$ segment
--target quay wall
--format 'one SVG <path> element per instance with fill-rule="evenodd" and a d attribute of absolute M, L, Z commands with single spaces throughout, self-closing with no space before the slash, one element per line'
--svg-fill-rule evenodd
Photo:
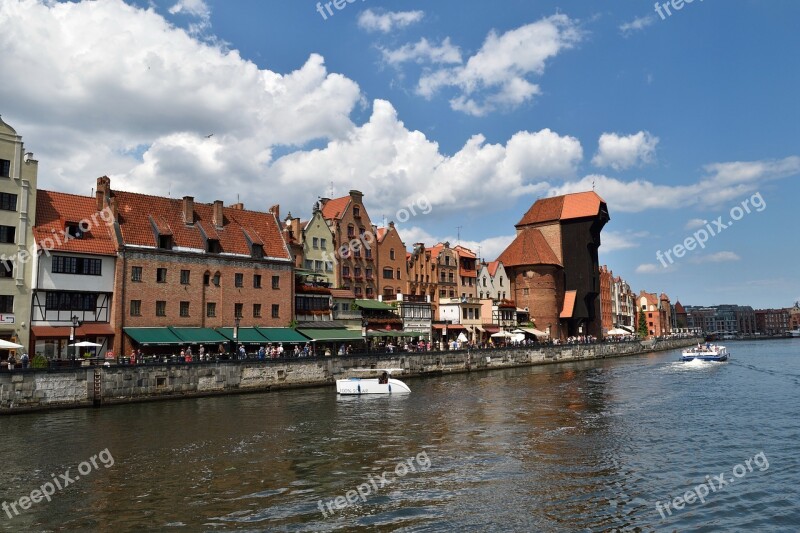
<path fill-rule="evenodd" d="M 185 364 L 129 365 L 82 367 L 62 369 L 28 369 L 0 373 L 0 415 L 48 409 L 82 407 L 178 398 L 265 391 L 294 387 L 331 386 L 338 378 L 349 377 L 348 371 L 355 368 L 391 368 L 404 370 L 396 377 L 422 376 L 579 361 L 636 355 L 651 352 L 675 349 L 695 344 L 703 339 L 689 339 L 536 347 L 538 346 L 482 350 L 440 351 L 417 353 L 373 354 L 297 359 L 230 361 Z"/>

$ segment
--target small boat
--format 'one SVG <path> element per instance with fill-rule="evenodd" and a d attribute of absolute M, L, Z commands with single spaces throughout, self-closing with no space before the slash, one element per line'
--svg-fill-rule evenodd
<path fill-rule="evenodd" d="M 411 393 L 410 389 L 404 382 L 390 377 L 391 372 L 398 369 L 382 369 L 378 370 L 370 369 L 365 369 L 361 370 L 353 370 L 350 372 L 383 372 L 383 376 L 376 378 L 367 378 L 353 377 L 345 379 L 337 379 L 336 383 L 337 389 L 337 393 L 343 395 L 386 394 Z"/>
<path fill-rule="evenodd" d="M 800 327 L 797 328 L 788 332 L 793 338 L 800 338 Z"/>
<path fill-rule="evenodd" d="M 701 345 L 686 349 L 682 351 L 682 361 L 686 362 L 695 360 L 706 361 L 724 362 L 728 360 L 730 355 L 725 346 L 706 343 L 705 346 Z"/>

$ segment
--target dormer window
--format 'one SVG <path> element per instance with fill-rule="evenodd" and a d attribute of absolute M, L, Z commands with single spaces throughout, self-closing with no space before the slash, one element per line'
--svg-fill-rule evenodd
<path fill-rule="evenodd" d="M 259 259 L 263 259 L 264 257 L 264 252 L 263 245 L 254 243 L 251 247 L 251 256 L 254 258 Z"/>
<path fill-rule="evenodd" d="M 221 252 L 221 248 L 219 240 L 215 239 L 208 239 L 207 244 L 207 253 L 219 254 Z"/>
<path fill-rule="evenodd" d="M 158 246 L 160 249 L 171 250 L 173 245 L 172 236 L 170 235 L 159 235 L 159 241 Z"/>
<path fill-rule="evenodd" d="M 65 230 L 67 234 L 71 238 L 76 239 L 80 239 L 84 237 L 84 233 L 80 227 L 80 224 L 75 222 L 67 222 L 65 226 Z"/>

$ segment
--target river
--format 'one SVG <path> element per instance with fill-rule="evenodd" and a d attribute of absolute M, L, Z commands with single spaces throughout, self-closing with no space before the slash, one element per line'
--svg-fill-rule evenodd
<path fill-rule="evenodd" d="M 334 387 L 156 402 L 0 417 L 2 456 L 0 467 L 1 530 L 14 531 L 328 531 L 796 531 L 800 525 L 800 340 L 727 342 L 733 357 L 729 363 L 679 364 L 679 350 L 622 358 L 406 380 L 413 392 L 408 396 L 337 398 Z"/>

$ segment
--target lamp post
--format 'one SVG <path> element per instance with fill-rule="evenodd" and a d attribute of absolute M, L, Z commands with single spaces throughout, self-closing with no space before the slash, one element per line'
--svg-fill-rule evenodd
<path fill-rule="evenodd" d="M 74 366 L 76 362 L 74 340 L 75 342 L 75 333 L 78 326 L 79 320 L 77 316 L 73 315 L 71 318 L 72 323 L 70 331 L 70 343 L 72 350 L 72 361 Z"/>
<path fill-rule="evenodd" d="M 367 332 L 368 322 L 366 319 L 362 319 L 362 335 L 367 353 L 369 353 L 369 348 L 367 336 Z"/>
<path fill-rule="evenodd" d="M 234 320 L 233 337 L 233 347 L 235 351 L 231 352 L 237 354 L 238 359 L 238 335 L 240 323 L 240 317 L 236 315 Z"/>

